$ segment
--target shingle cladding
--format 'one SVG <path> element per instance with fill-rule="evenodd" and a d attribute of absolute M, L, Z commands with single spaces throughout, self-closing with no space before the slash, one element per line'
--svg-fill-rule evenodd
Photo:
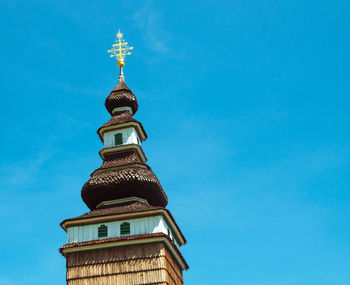
<path fill-rule="evenodd" d="M 83 239 L 73 240 L 69 238 L 67 243 L 59 251 L 67 258 L 67 284 L 71 285 L 116 284 L 170 284 L 183 285 L 182 271 L 189 268 L 178 247 L 185 244 L 186 240 L 170 212 L 165 208 L 168 202 L 167 197 L 156 176 L 149 166 L 144 163 L 147 161 L 140 144 L 148 137 L 141 123 L 132 117 L 138 109 L 138 104 L 135 96 L 125 84 L 122 69 L 118 84 L 105 100 L 105 105 L 112 118 L 98 129 L 98 133 L 102 141 L 106 140 L 103 148 L 99 153 L 103 161 L 102 165 L 92 173 L 90 178 L 84 185 L 81 192 L 82 198 L 91 211 L 78 217 L 64 220 L 61 225 L 66 231 L 77 230 L 81 235 L 80 227 L 89 228 L 94 239 Z M 162 232 L 138 234 L 120 236 L 97 238 L 99 224 L 128 219 L 149 218 L 158 216 L 167 224 L 168 229 Z M 122 134 L 122 140 L 116 140 L 115 134 Z"/>
<path fill-rule="evenodd" d="M 82 193 L 81 193 L 83 200 L 90 209 L 95 209 L 98 204 L 104 201 L 120 199 L 130 197 L 137 197 L 145 199 L 152 205 L 165 207 L 168 201 L 165 193 L 156 176 L 150 169 L 137 166 L 129 166 L 125 168 L 98 173 L 90 178 L 85 184 L 82 189 Z"/>
<path fill-rule="evenodd" d="M 84 185 L 81 192 L 82 199 L 91 210 L 94 210 L 98 204 L 104 201 L 120 199 L 130 197 L 138 197 L 147 200 L 150 205 L 164 207 L 167 205 L 167 197 L 163 189 L 156 176 L 148 165 L 144 164 L 138 153 L 129 149 L 105 155 L 103 163 L 101 167 L 93 172 L 90 179 Z M 107 109 L 112 115 L 112 118 L 99 129 L 112 126 L 119 127 L 117 126 L 129 122 L 138 123 L 145 135 L 146 134 L 141 123 L 134 119 L 129 111 L 123 111 L 112 114 L 114 108 L 123 107 L 130 107 L 134 114 L 137 110 L 138 106 L 136 97 L 126 85 L 122 76 L 117 85 L 107 98 L 105 104 Z"/>
<path fill-rule="evenodd" d="M 72 243 L 68 243 L 62 246 L 59 250 L 62 254 L 64 254 L 65 250 L 75 248 L 91 246 L 116 242 L 128 241 L 132 241 L 153 238 L 162 238 L 166 239 L 169 243 L 168 244 L 172 247 L 179 257 L 183 263 L 185 267 L 184 269 L 188 269 L 189 267 L 186 261 L 179 250 L 174 244 L 171 240 L 170 237 L 162 233 L 151 233 L 149 234 L 144 234 L 127 236 L 119 237 L 107 238 L 95 240 L 80 242 Z"/>
<path fill-rule="evenodd" d="M 125 80 L 120 80 L 115 88 L 114 88 L 106 99 L 105 104 L 105 106 L 108 111 L 111 115 L 113 115 L 112 113 L 114 108 L 123 107 L 130 107 L 132 110 L 134 115 L 135 114 L 138 108 L 138 103 L 136 97 L 127 86 L 124 81 Z"/>
<path fill-rule="evenodd" d="M 143 126 L 140 122 L 133 118 L 130 112 L 128 111 L 122 111 L 114 114 L 110 120 L 105 123 L 99 128 L 97 132 L 100 137 L 100 130 L 111 126 L 116 126 L 122 124 L 131 122 L 135 123 L 139 125 L 143 133 L 144 133 L 147 139 L 147 135 L 145 130 Z"/>
<path fill-rule="evenodd" d="M 73 221 L 75 222 L 80 220 L 84 220 L 93 218 L 97 218 L 125 214 L 134 214 L 136 213 L 142 215 L 143 212 L 157 211 L 158 210 L 165 211 L 169 216 L 178 230 L 182 238 L 183 238 L 184 244 L 187 242 L 184 236 L 175 220 L 170 211 L 160 206 L 153 206 L 141 201 L 135 200 L 123 202 L 121 203 L 101 206 L 96 209 L 77 217 L 66 219 L 61 222 L 61 227 L 65 228 L 64 224 L 67 222 Z"/>
<path fill-rule="evenodd" d="M 136 163 L 141 164 L 142 162 L 140 158 L 135 150 L 131 150 L 129 151 L 121 152 L 114 154 L 109 154 L 111 155 L 106 154 L 102 165 L 100 169 L 104 168 L 108 168 L 126 165 L 129 164 L 134 164 Z"/>
<path fill-rule="evenodd" d="M 107 216 L 111 215 L 115 215 L 131 213 L 138 213 L 148 211 L 164 209 L 163 207 L 157 206 L 153 206 L 143 202 L 137 201 L 127 201 L 129 202 L 120 203 L 116 205 L 115 204 L 102 206 L 97 209 L 93 210 L 82 215 L 77 217 L 64 220 L 62 223 L 69 221 L 86 219 L 91 218 Z"/>

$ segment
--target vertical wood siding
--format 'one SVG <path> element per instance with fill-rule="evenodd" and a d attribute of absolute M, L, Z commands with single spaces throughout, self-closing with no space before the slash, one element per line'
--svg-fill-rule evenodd
<path fill-rule="evenodd" d="M 123 138 L 123 144 L 138 144 L 138 139 L 137 141 L 138 136 L 137 133 L 134 128 L 126 128 L 128 129 L 119 130 L 108 132 L 104 134 L 104 148 L 116 146 L 115 145 L 115 134 L 120 133 L 122 134 Z"/>
<path fill-rule="evenodd" d="M 67 242 L 70 243 L 86 241 L 100 239 L 102 239 L 98 237 L 98 228 L 101 224 L 108 226 L 107 234 L 107 238 L 113 237 L 117 237 L 121 236 L 120 229 L 120 225 L 124 222 L 130 222 L 130 235 L 135 235 L 151 233 L 161 233 L 168 234 L 170 231 L 170 238 L 174 240 L 176 245 L 177 244 L 168 225 L 162 215 L 157 216 L 139 218 L 135 219 L 115 221 L 103 223 L 88 225 L 75 226 L 67 228 Z"/>
<path fill-rule="evenodd" d="M 158 241 L 158 243 L 137 245 L 128 246 L 71 253 L 67 254 L 67 283 L 68 285 L 117 284 L 160 284 L 183 285 L 183 277 L 182 272 L 163 243 Z"/>

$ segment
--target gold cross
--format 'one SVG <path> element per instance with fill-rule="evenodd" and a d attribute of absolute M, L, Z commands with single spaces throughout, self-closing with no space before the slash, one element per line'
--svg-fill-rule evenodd
<path fill-rule="evenodd" d="M 123 34 L 119 30 L 116 36 L 117 36 L 117 41 L 116 39 L 115 44 L 112 45 L 113 48 L 107 52 L 111 53 L 110 57 L 115 57 L 118 59 L 117 64 L 119 67 L 123 67 L 125 65 L 125 61 L 124 60 L 126 55 L 130 55 L 132 53 L 128 51 L 133 49 L 133 47 L 129 47 L 127 42 L 125 42 L 123 38 Z"/>

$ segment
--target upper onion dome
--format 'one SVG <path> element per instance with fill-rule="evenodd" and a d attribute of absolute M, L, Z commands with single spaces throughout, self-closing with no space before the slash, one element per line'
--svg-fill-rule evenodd
<path fill-rule="evenodd" d="M 133 114 L 135 114 L 138 108 L 138 105 L 137 100 L 135 96 L 132 92 L 127 86 L 124 81 L 124 77 L 122 73 L 121 74 L 120 78 L 119 76 L 119 81 L 115 88 L 114 88 L 106 99 L 105 104 L 105 106 L 109 113 L 113 116 L 113 114 L 117 111 L 113 111 L 117 108 L 124 107 L 130 107 L 132 111 Z"/>

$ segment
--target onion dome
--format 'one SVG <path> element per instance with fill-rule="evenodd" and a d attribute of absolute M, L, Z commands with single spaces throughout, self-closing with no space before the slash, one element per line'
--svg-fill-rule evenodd
<path fill-rule="evenodd" d="M 105 104 L 107 109 L 112 116 L 111 119 L 100 127 L 97 132 L 104 146 L 99 153 L 103 161 L 102 165 L 91 174 L 91 177 L 84 185 L 81 192 L 82 198 L 86 205 L 92 210 L 97 209 L 102 202 L 118 200 L 126 198 L 135 197 L 146 200 L 150 205 L 160 207 L 166 207 L 168 200 L 164 191 L 156 176 L 146 163 L 147 159 L 141 147 L 141 143 L 148 137 L 141 123 L 132 117 L 138 107 L 136 98 L 130 89 L 126 86 L 122 69 L 119 78 L 119 82 L 107 98 Z"/>
<path fill-rule="evenodd" d="M 91 210 L 96 208 L 97 205 L 104 201 L 115 200 L 130 197 L 136 197 L 146 199 L 150 205 L 165 207 L 167 204 L 167 198 L 157 178 L 150 168 L 146 168 L 133 166 L 130 167 L 98 173 L 86 182 L 82 189 L 82 196 L 85 203 Z"/>
<path fill-rule="evenodd" d="M 123 107 L 127 107 L 131 108 L 132 112 L 132 114 L 135 114 L 138 108 L 138 105 L 137 100 L 135 96 L 127 86 L 124 80 L 124 76 L 121 68 L 121 73 L 119 79 L 119 81 L 115 88 L 114 88 L 106 99 L 105 102 L 105 106 L 109 113 L 112 115 L 118 111 L 118 109 Z"/>

